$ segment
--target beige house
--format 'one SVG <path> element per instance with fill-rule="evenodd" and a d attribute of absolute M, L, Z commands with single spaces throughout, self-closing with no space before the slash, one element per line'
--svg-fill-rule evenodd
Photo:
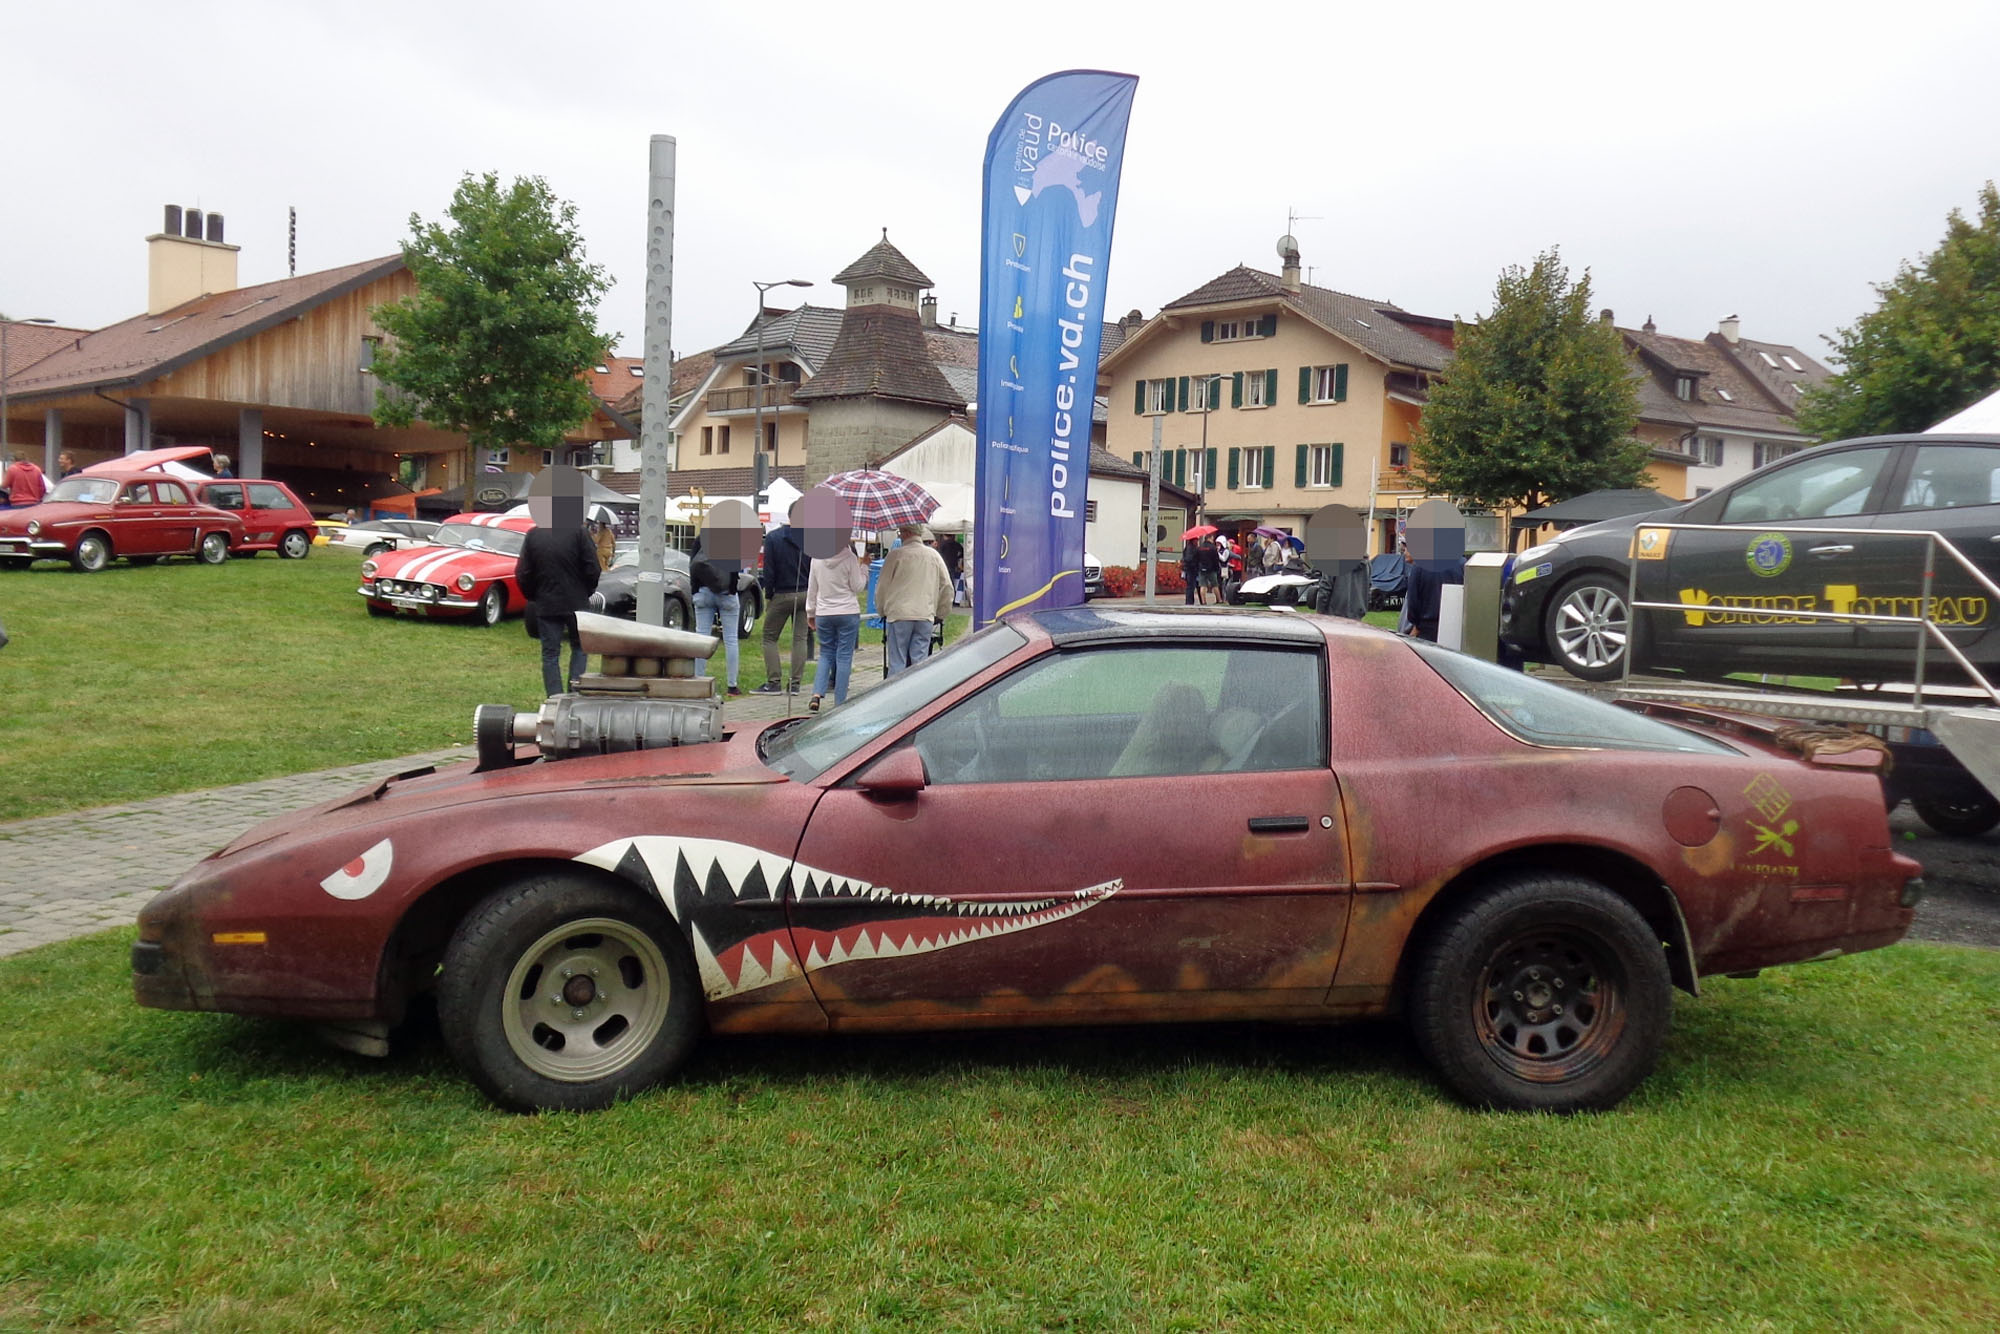
<path fill-rule="evenodd" d="M 1422 499 L 1421 488 L 1407 482 L 1412 434 L 1430 382 L 1450 358 L 1453 323 L 1302 282 L 1295 253 L 1279 275 L 1239 266 L 1167 305 L 1100 360 L 1099 388 L 1109 402 L 1106 445 L 1112 454 L 1144 466 L 1156 420 L 1161 425 L 1166 479 L 1202 497 L 1204 520 L 1224 526 L 1249 521 L 1300 533 L 1309 514 L 1333 501 L 1377 512 L 1378 550 L 1392 540 L 1396 511 Z"/>

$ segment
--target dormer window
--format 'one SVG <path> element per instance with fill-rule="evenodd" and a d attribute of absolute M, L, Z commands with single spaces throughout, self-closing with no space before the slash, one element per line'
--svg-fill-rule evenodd
<path fill-rule="evenodd" d="M 1684 375 L 1676 377 L 1675 386 L 1675 394 L 1677 399 L 1685 401 L 1693 399 L 1694 383 L 1693 377 Z"/>

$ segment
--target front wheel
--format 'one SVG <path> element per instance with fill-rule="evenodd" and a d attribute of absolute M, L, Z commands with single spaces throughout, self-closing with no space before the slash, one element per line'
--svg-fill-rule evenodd
<path fill-rule="evenodd" d="M 664 603 L 663 618 L 666 628 L 678 630 L 686 630 L 692 624 L 692 610 L 679 596 L 669 595 Z"/>
<path fill-rule="evenodd" d="M 201 563 L 209 565 L 222 565 L 229 559 L 230 549 L 227 535 L 220 532 L 212 532 L 202 537 L 197 552 L 197 558 Z"/>
<path fill-rule="evenodd" d="M 478 606 L 477 615 L 481 624 L 485 626 L 493 626 L 503 619 L 506 605 L 506 597 L 504 587 L 496 582 L 481 599 Z"/>
<path fill-rule="evenodd" d="M 445 1043 L 468 1076 L 497 1104 L 518 1111 L 597 1109 L 658 1083 L 683 1063 L 702 1027 L 703 1003 L 692 958 L 677 926 L 658 902 L 593 879 L 557 874 L 526 880 L 487 899 L 459 926 L 446 949 L 438 989 L 438 1012 Z"/>
<path fill-rule="evenodd" d="M 1956 800 L 1913 800 L 1912 805 L 1917 815 L 1929 828 L 1941 834 L 1964 837 L 1978 837 L 2000 825 L 2000 802 L 1984 792 Z"/>
<path fill-rule="evenodd" d="M 1657 1061 L 1671 1013 L 1670 981 L 1660 935 L 1623 899 L 1589 879 L 1559 874 L 1523 874 L 1499 880 L 1467 904 L 1435 934 L 1417 962 L 1409 998 L 1410 1020 L 1417 1043 L 1452 1092 L 1471 1104 L 1504 1109 L 1569 1113 L 1613 1107 L 1648 1075 Z"/>
<path fill-rule="evenodd" d="M 1626 590 L 1604 575 L 1586 575 L 1567 585 L 1549 607 L 1546 614 L 1545 641 L 1552 658 L 1570 674 L 1595 683 L 1623 676 L 1631 635 L 1631 614 L 1626 602 Z"/>
<path fill-rule="evenodd" d="M 293 530 L 285 533 L 279 544 L 279 555 L 285 559 L 304 559 L 309 553 L 312 545 L 311 538 L 301 530 Z"/>
<path fill-rule="evenodd" d="M 760 600 L 756 594 L 745 593 L 739 596 L 739 640 L 747 640 L 752 634 L 762 609 Z"/>
<path fill-rule="evenodd" d="M 93 531 L 85 534 L 80 538 L 70 559 L 73 567 L 81 572 L 95 572 L 103 570 L 112 559 L 113 551 L 109 538 L 103 533 Z"/>

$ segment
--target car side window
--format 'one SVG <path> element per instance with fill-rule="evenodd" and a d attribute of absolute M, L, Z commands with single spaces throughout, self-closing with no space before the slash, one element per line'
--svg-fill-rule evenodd
<path fill-rule="evenodd" d="M 242 487 L 231 485 L 224 486 L 211 486 L 204 492 L 209 505 L 227 509 L 239 509 L 244 507 Z"/>
<path fill-rule="evenodd" d="M 155 494 L 159 503 L 168 504 L 188 504 L 192 503 L 188 493 L 181 483 L 174 481 L 160 481 L 153 484 Z"/>
<path fill-rule="evenodd" d="M 2000 504 L 2000 449 L 1975 445 L 1926 445 L 1918 448 L 1898 506 L 1903 511 L 1947 509 Z"/>
<path fill-rule="evenodd" d="M 121 503 L 142 504 L 153 503 L 153 490 L 150 483 L 134 483 L 126 486 L 120 497 Z"/>
<path fill-rule="evenodd" d="M 1082 780 L 1295 769 L 1325 765 L 1327 692 L 1315 650 L 1254 646 L 1098 645 L 1046 655 L 981 692 L 920 729 L 913 740 L 932 784 Z"/>
<path fill-rule="evenodd" d="M 1886 447 L 1845 451 L 1823 457 L 1802 456 L 1796 461 L 1748 480 L 1731 493 L 1721 514 L 1721 523 L 1749 523 L 1850 516 L 1864 513 L 1868 498 L 1889 457 L 1890 449 Z"/>
<path fill-rule="evenodd" d="M 256 508 L 271 509 L 292 508 L 291 503 L 277 487 L 269 484 L 251 484 L 248 489 L 251 505 Z"/>

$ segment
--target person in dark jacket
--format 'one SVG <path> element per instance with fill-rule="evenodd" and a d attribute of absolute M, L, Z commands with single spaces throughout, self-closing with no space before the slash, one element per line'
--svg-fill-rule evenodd
<path fill-rule="evenodd" d="M 571 647 L 568 687 L 573 691 L 583 675 L 587 659 L 577 633 L 576 612 L 587 609 L 598 582 L 599 564 L 596 544 L 584 524 L 583 477 L 573 468 L 560 464 L 543 472 L 531 487 L 528 507 L 538 526 L 526 536 L 517 569 L 517 582 L 527 599 L 541 645 L 543 681 L 547 695 L 562 694 L 565 680 L 560 670 L 561 646 L 566 638 Z"/>
<path fill-rule="evenodd" d="M 762 578 L 767 598 L 761 638 L 766 678 L 752 693 L 797 693 L 802 678 L 806 655 L 806 621 L 803 608 L 811 561 L 805 553 L 802 536 L 794 525 L 797 503 L 784 525 L 767 534 L 764 540 Z M 780 676 L 779 636 L 788 622 L 791 628 L 789 676 Z"/>

